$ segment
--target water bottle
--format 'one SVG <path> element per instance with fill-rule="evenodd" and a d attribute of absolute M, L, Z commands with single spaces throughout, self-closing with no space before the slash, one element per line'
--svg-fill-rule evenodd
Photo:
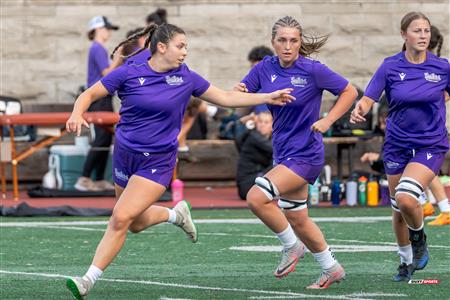
<path fill-rule="evenodd" d="M 179 179 L 176 179 L 172 181 L 171 187 L 172 193 L 172 197 L 173 205 L 175 205 L 179 202 L 183 200 L 183 196 L 184 185 L 183 181 Z"/>
<path fill-rule="evenodd" d="M 365 176 L 361 176 L 358 180 L 358 187 L 359 203 L 361 206 L 365 206 L 366 204 L 367 197 L 366 192 L 367 179 Z"/>
<path fill-rule="evenodd" d="M 319 183 L 317 179 L 313 185 L 309 185 L 309 190 L 310 202 L 311 206 L 317 206 L 319 203 Z"/>
<path fill-rule="evenodd" d="M 371 177 L 367 185 L 367 205 L 370 206 L 378 206 L 379 198 L 379 186 L 377 181 L 375 178 Z"/>
<path fill-rule="evenodd" d="M 349 206 L 353 206 L 357 205 L 357 204 L 358 184 L 354 178 L 351 178 L 346 184 L 346 197 L 347 205 Z"/>
<path fill-rule="evenodd" d="M 323 184 L 320 189 L 320 201 L 322 201 L 326 202 L 330 201 L 331 197 L 331 191 L 328 185 Z"/>
<path fill-rule="evenodd" d="M 333 205 L 334 206 L 338 206 L 340 202 L 340 194 L 341 190 L 340 183 L 339 179 L 334 179 L 336 180 L 333 180 L 331 192 L 331 201 Z"/>

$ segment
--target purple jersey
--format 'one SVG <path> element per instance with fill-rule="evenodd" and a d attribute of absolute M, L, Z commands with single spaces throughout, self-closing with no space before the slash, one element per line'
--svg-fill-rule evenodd
<path fill-rule="evenodd" d="M 138 62 L 147 62 L 151 57 L 151 53 L 149 49 L 146 49 L 126 59 L 127 62 L 131 61 Z M 138 48 L 133 50 L 134 51 L 138 50 Z"/>
<path fill-rule="evenodd" d="M 274 158 L 277 163 L 294 156 L 299 161 L 311 165 L 320 165 L 324 163 L 324 150 L 321 133 L 311 131 L 311 125 L 319 119 L 323 89 L 327 90 L 336 95 L 341 93 L 348 84 L 347 80 L 324 65 L 317 61 L 300 56 L 291 67 L 287 68 L 280 67 L 278 56 L 266 56 L 263 60 L 250 70 L 249 74 L 242 80 L 250 92 L 256 92 L 267 93 L 286 88 L 294 88 L 292 94 L 297 100 L 284 106 L 267 105 L 273 116 L 273 138 Z"/>
<path fill-rule="evenodd" d="M 439 58 L 431 53 L 427 52 L 425 61 L 420 64 L 410 63 L 405 57 L 404 51 L 393 56 L 386 58 L 374 75 L 368 85 L 364 95 L 375 101 L 379 100 L 381 93 L 385 91 L 389 109 L 386 130 L 386 143 L 394 146 L 413 149 L 432 146 L 440 148 L 446 151 L 448 147 L 447 131 L 445 126 L 446 115 L 444 89 L 450 93 L 450 64 L 445 58 Z"/>
<path fill-rule="evenodd" d="M 89 87 L 96 83 L 96 82 L 102 78 L 102 71 L 109 67 L 109 63 L 108 54 L 107 50 L 99 43 L 94 40 L 89 50 L 88 59 L 88 68 L 87 87 Z"/>
<path fill-rule="evenodd" d="M 118 90 L 118 95 L 121 100 L 120 119 L 116 129 L 116 139 L 126 148 L 139 152 L 159 153 L 173 151 L 178 145 L 177 138 L 185 110 L 191 95 L 198 97 L 204 93 L 210 86 L 209 82 L 191 70 L 184 64 L 177 68 L 168 72 L 160 73 L 153 71 L 147 63 L 139 63 L 131 61 L 116 69 L 100 80 L 111 95 Z"/>

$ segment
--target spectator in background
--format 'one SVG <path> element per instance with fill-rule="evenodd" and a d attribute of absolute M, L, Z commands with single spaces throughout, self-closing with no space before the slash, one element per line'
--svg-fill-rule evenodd
<path fill-rule="evenodd" d="M 252 68 L 261 61 L 267 56 L 272 56 L 274 55 L 273 51 L 269 48 L 265 46 L 257 46 L 253 48 L 252 48 L 248 54 L 248 60 L 250 64 L 251 69 Z M 241 116 L 245 116 L 251 114 L 253 111 L 256 115 L 257 114 L 262 111 L 267 111 L 268 109 L 267 107 L 264 103 L 263 105 L 259 105 L 254 107 L 240 108 L 236 109 L 237 114 Z M 245 123 L 246 119 L 245 120 L 244 118 L 243 123 Z"/>
<path fill-rule="evenodd" d="M 146 20 L 146 25 L 149 26 L 153 24 L 160 25 L 167 23 L 167 13 L 166 9 L 158 8 L 157 10 L 147 15 Z"/>
<path fill-rule="evenodd" d="M 239 152 L 239 156 L 236 179 L 238 188 L 238 192 L 241 199 L 245 200 L 248 192 L 254 184 L 256 178 L 268 172 L 272 167 L 272 156 L 273 152 L 272 147 L 272 127 L 273 119 L 271 113 L 268 111 L 263 111 L 256 116 L 256 129 L 249 130 L 237 137 L 236 137 L 235 141 Z"/>
<path fill-rule="evenodd" d="M 122 64 L 123 60 L 119 52 L 114 58 L 111 64 L 108 58 L 108 52 L 105 45 L 110 38 L 112 30 L 118 30 L 119 27 L 111 24 L 107 18 L 103 16 L 94 16 L 89 23 L 88 39 L 92 41 L 88 56 L 87 88 L 92 86 L 103 77 Z M 94 126 L 94 139 L 84 165 L 82 176 L 79 177 L 74 187 L 78 190 L 83 191 L 91 191 L 114 190 L 114 186 L 111 183 L 104 179 L 104 175 L 109 154 L 109 150 L 112 140 L 112 133 L 106 129 L 98 126 Z M 112 95 L 107 95 L 90 106 L 88 111 L 113 111 L 112 100 Z M 95 169 L 96 182 L 92 181 L 90 177 Z M 100 151 L 99 148 L 107 148 Z"/>

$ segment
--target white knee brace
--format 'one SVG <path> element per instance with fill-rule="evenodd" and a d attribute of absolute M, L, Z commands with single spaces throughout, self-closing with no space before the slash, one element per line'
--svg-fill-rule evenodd
<path fill-rule="evenodd" d="M 276 186 L 266 177 L 256 177 L 255 182 L 256 186 L 261 189 L 263 193 L 267 196 L 268 200 L 271 201 L 274 199 L 278 199 L 279 195 L 280 197 L 279 192 Z"/>
<path fill-rule="evenodd" d="M 399 182 L 399 183 L 395 189 L 396 193 L 395 194 L 396 196 L 401 193 L 407 194 L 408 195 L 414 198 L 418 201 L 419 201 L 419 197 L 423 194 L 424 190 L 420 183 L 416 180 L 414 178 L 408 177 L 402 177 Z"/>
<path fill-rule="evenodd" d="M 280 198 L 278 201 L 278 206 L 283 209 L 293 211 L 298 211 L 307 208 L 307 200 L 287 200 L 289 199 Z"/>

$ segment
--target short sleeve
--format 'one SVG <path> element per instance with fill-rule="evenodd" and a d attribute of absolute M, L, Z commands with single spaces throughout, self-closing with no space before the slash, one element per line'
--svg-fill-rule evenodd
<path fill-rule="evenodd" d="M 192 95 L 196 97 L 198 97 L 205 93 L 208 88 L 210 87 L 210 83 L 194 71 L 191 71 L 191 75 L 193 84 L 193 88 Z"/>
<path fill-rule="evenodd" d="M 102 48 L 98 47 L 94 53 L 94 57 L 93 58 L 95 62 L 95 64 L 100 72 L 100 74 L 104 70 L 109 67 L 109 63 L 108 54 L 106 50 Z"/>
<path fill-rule="evenodd" d="M 378 102 L 382 93 L 384 90 L 386 86 L 386 79 L 385 64 L 383 63 L 377 70 L 371 79 L 364 93 L 364 96 L 368 97 L 374 101 Z"/>
<path fill-rule="evenodd" d="M 340 95 L 349 83 L 347 79 L 332 70 L 325 65 L 319 62 L 315 62 L 313 65 L 313 71 L 316 84 L 317 87 L 322 90 L 326 90 L 330 92 L 335 95 Z"/>
<path fill-rule="evenodd" d="M 113 70 L 100 80 L 101 82 L 111 95 L 115 93 L 115 91 L 119 90 L 124 81 L 127 79 L 127 65 L 125 64 Z"/>
<path fill-rule="evenodd" d="M 264 62 L 264 60 L 263 60 L 253 67 L 250 71 L 244 78 L 241 82 L 245 84 L 249 92 L 254 93 L 258 92 L 261 88 L 259 73 L 262 66 Z"/>

